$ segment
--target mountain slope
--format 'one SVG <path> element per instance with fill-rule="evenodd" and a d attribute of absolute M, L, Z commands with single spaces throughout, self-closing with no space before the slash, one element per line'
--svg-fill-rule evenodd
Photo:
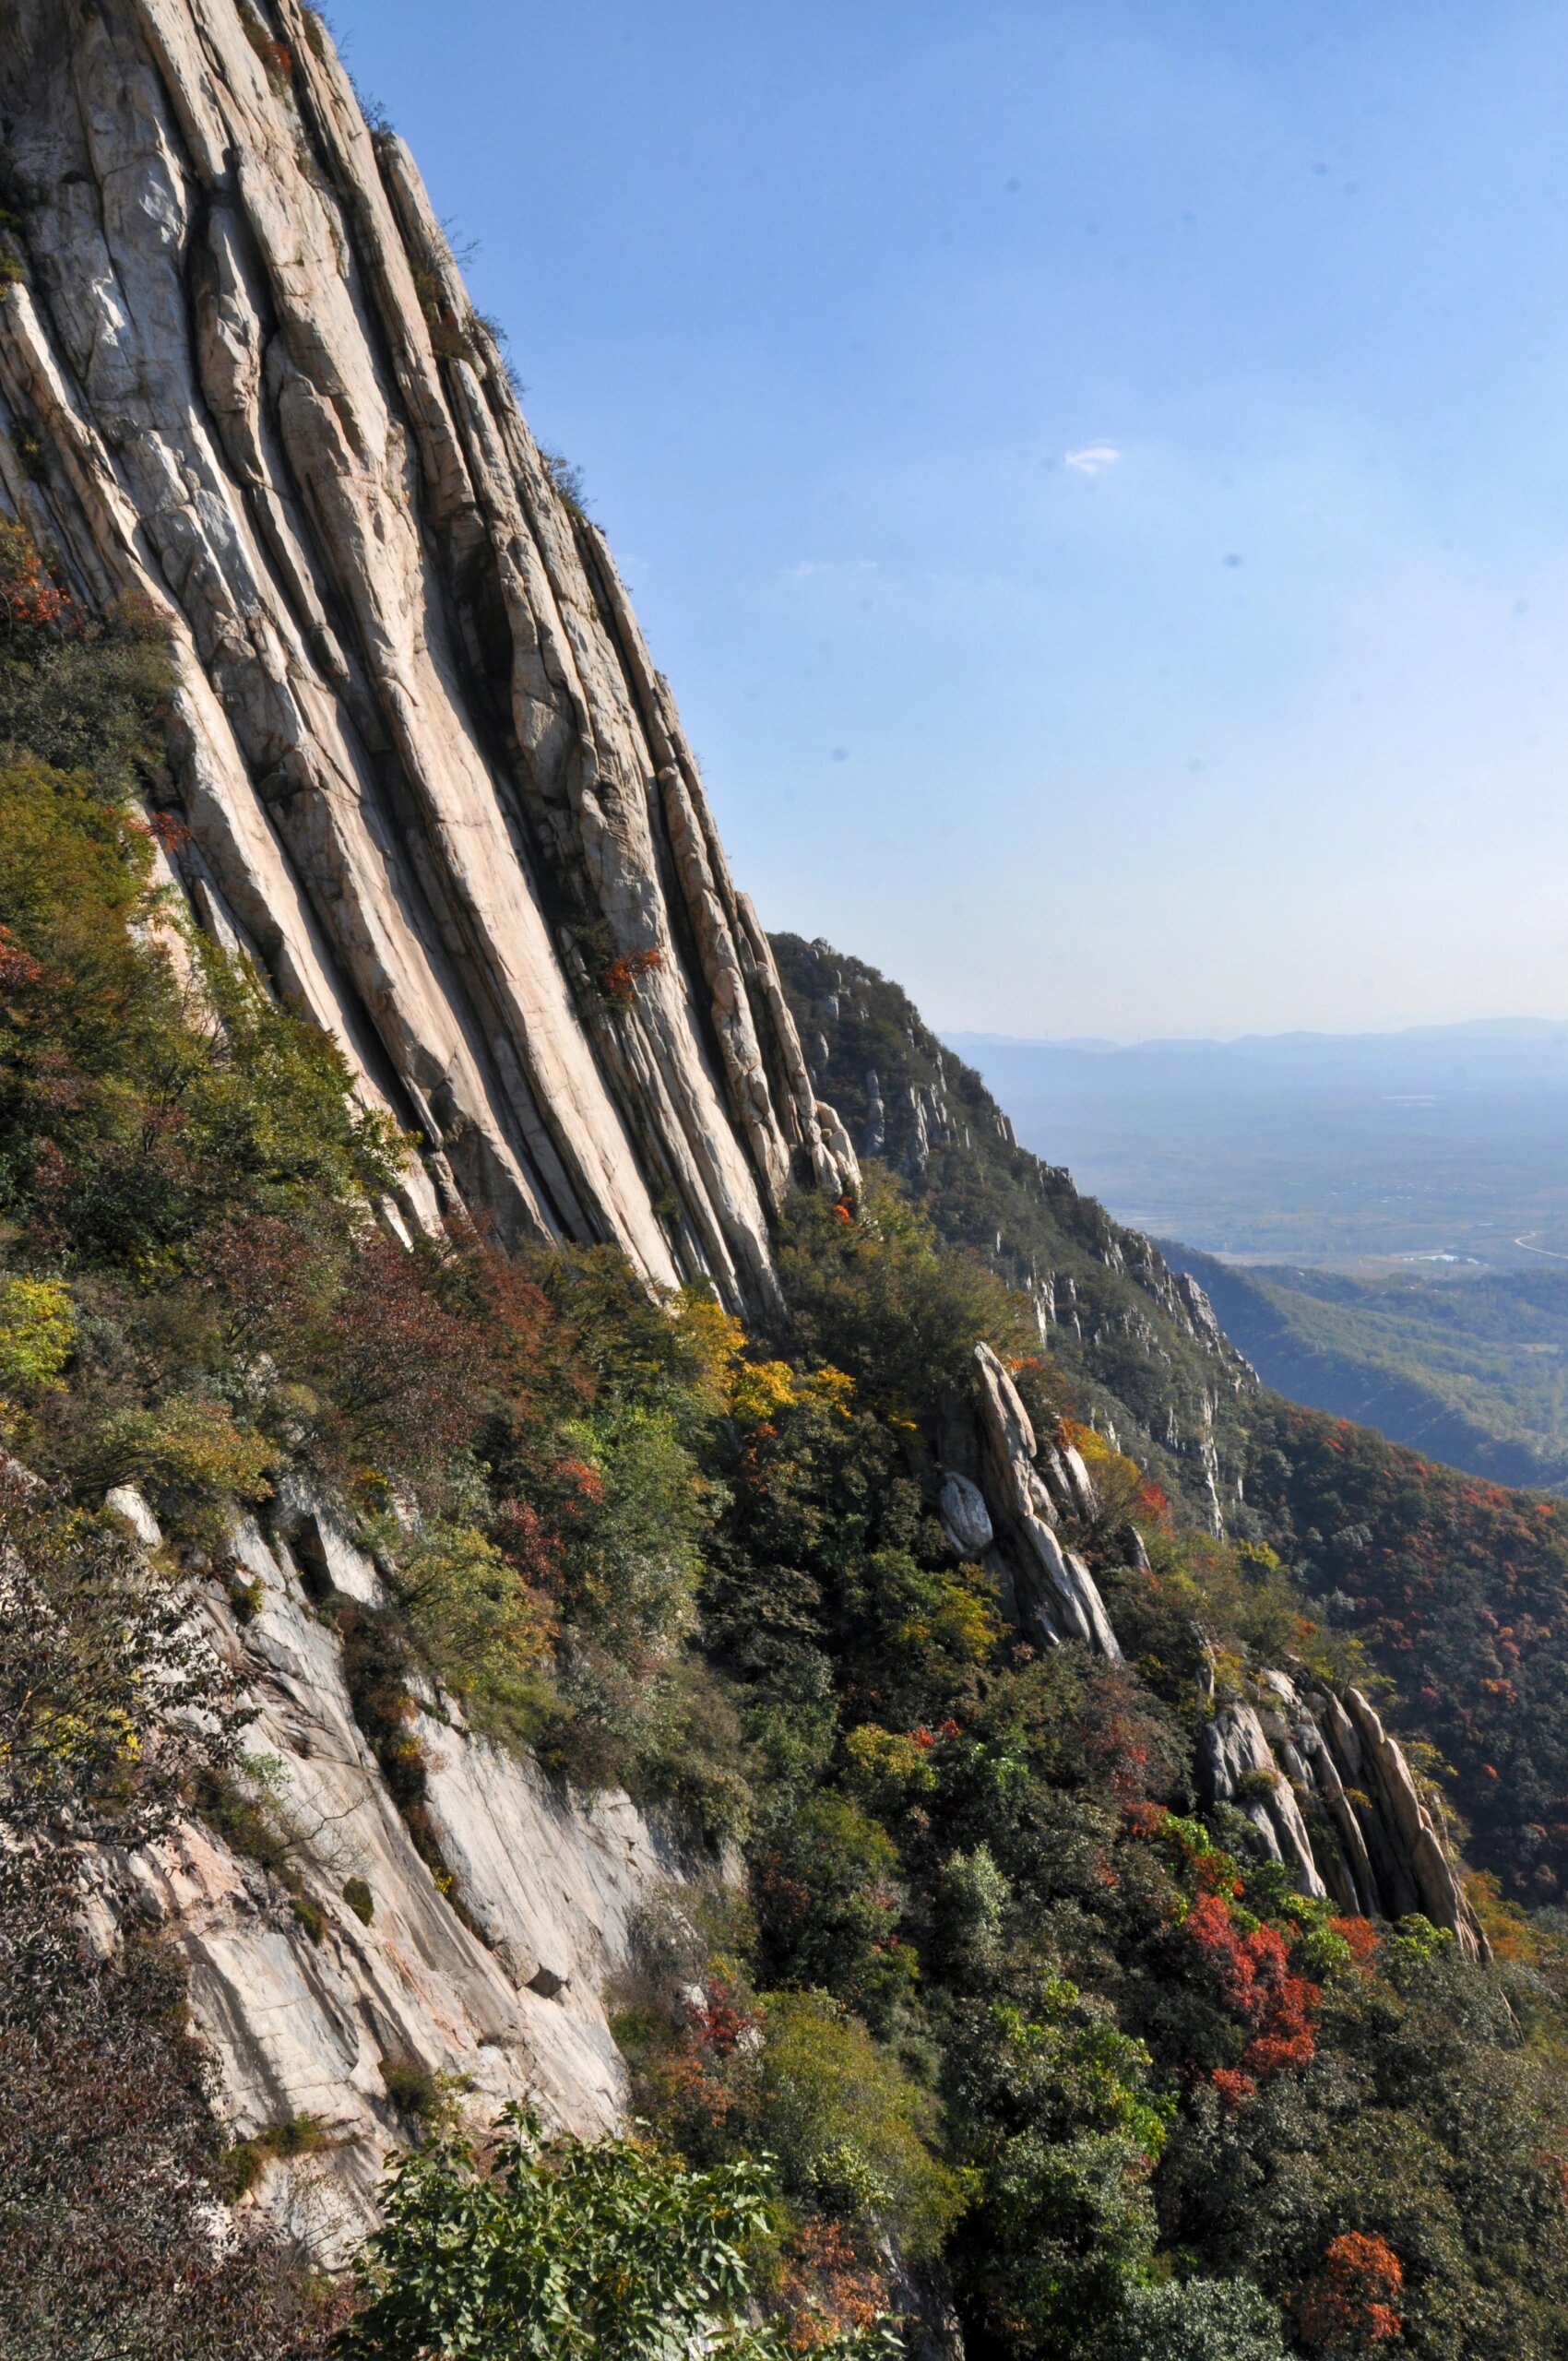
<path fill-rule="evenodd" d="M 1439 1743 L 1450 1803 L 1474 1829 L 1474 1857 L 1518 1898 L 1552 1904 L 1568 1881 L 1568 1526 L 1556 1505 L 1462 1475 L 1344 1419 L 1297 1406 L 1265 1388 L 1220 1332 L 1204 1289 L 1076 1191 L 1067 1174 L 1015 1145 L 1008 1121 L 976 1074 L 941 1046 L 898 986 L 830 946 L 779 935 L 775 945 L 817 1085 L 843 1109 L 861 1154 L 892 1165 L 948 1240 L 977 1253 L 1032 1297 L 1043 1338 L 1087 1411 L 1194 1513 L 1277 1549 L 1322 1627 L 1355 1643 L 1394 1688 L 1399 1728 Z"/>
<path fill-rule="evenodd" d="M 1562 2361 L 1568 2312 L 1568 1941 L 1462 1872 L 1431 1729 L 1452 1749 L 1485 1857 L 1534 1899 L 1554 1892 L 1567 1564 L 1551 1505 L 1474 1486 L 1265 1392 L 1190 1281 L 1036 1157 L 892 985 L 820 944 L 767 945 L 730 888 L 673 722 L 598 543 L 539 460 L 394 140 L 370 140 L 318 19 L 279 0 L 0 0 L 9 186 L 0 227 L 0 465 L 36 537 L 0 516 L 0 2214 L 8 2228 L 0 2343 L 154 2361 L 561 2352 L 876 2361 L 895 2313 L 912 2355 L 979 2361 L 1311 2361 L 1399 2343 L 1412 2361 Z M 352 2284 L 316 2283 L 379 2218 Z M 866 1168 L 819 1089 L 841 1082 Z"/>
<path fill-rule="evenodd" d="M 401 1183 L 419 1219 L 461 1205 L 508 1235 L 614 1240 L 660 1280 L 711 1272 L 732 1302 L 768 1295 L 766 1223 L 793 1178 L 840 1180 L 754 916 L 734 890 L 668 689 L 653 669 L 602 537 L 556 485 L 524 422 L 493 333 L 474 314 L 406 148 L 368 127 L 319 18 L 287 0 L 266 21 L 248 0 L 112 0 L 101 9 L 6 0 L 0 83 L 6 134 L 6 276 L 0 311 L 0 508 L 19 516 L 94 608 L 140 601 L 180 648 L 169 852 L 206 925 L 252 952 L 280 991 L 326 1026 L 423 1152 Z"/>
<path fill-rule="evenodd" d="M 1032 1301 L 1041 1340 L 1070 1375 L 1084 1407 L 1175 1491 L 1188 1493 L 1206 1515 L 1246 1525 L 1238 1486 L 1243 1473 L 1245 1404 L 1257 1381 L 1222 1335 L 1201 1289 L 1171 1271 L 1148 1240 L 1116 1224 L 1065 1172 L 1016 1145 L 1010 1122 L 976 1073 L 941 1045 L 905 992 L 865 964 L 827 945 L 780 933 L 772 940 L 816 1088 L 834 1095 L 860 1155 L 884 1160 L 928 1210 L 944 1240 L 972 1252 Z"/>
<path fill-rule="evenodd" d="M 1203 1285 L 1223 1325 L 1273 1388 L 1295 1400 L 1377 1429 L 1393 1440 L 1493 1482 L 1559 1489 L 1568 1477 L 1568 1443 L 1562 1438 L 1562 1370 L 1568 1342 L 1568 1279 L 1549 1266 L 1523 1272 L 1384 1276 L 1296 1268 L 1232 1264 L 1165 1242 L 1166 1259 Z"/>

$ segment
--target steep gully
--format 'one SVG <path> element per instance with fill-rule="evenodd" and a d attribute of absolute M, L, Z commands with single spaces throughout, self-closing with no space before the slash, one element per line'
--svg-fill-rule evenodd
<path fill-rule="evenodd" d="M 318 18 L 282 0 L 266 20 L 239 0 L 2 0 L 0 57 L 6 191 L 22 270 L 0 304 L 0 510 L 23 519 L 98 608 L 140 599 L 174 635 L 182 660 L 172 733 L 172 873 L 198 918 L 339 1040 L 369 1100 L 386 1106 L 422 1144 L 398 1219 L 619 1243 L 652 1279 L 708 1276 L 737 1308 L 772 1299 L 769 1224 L 791 1185 L 853 1186 L 854 1150 L 814 1084 L 766 935 L 732 882 L 666 682 L 654 671 L 601 534 L 561 492 L 523 421 L 493 334 L 473 313 L 407 149 L 369 128 Z M 413 1842 L 354 1716 L 332 1622 L 312 1609 L 313 1584 L 372 1603 L 380 1577 L 319 1504 L 300 1497 L 233 1537 L 256 1608 L 206 1602 L 211 1643 L 242 1670 L 256 1711 L 253 1744 L 277 1766 L 297 1899 L 201 1826 L 148 1857 L 97 1864 L 101 1939 L 138 1914 L 178 1942 L 236 2138 L 311 2114 L 327 2136 L 315 2156 L 267 2163 L 260 2201 L 315 2254 L 338 2264 L 371 2221 L 381 2158 L 405 2130 L 382 2069 L 392 2059 L 464 2081 L 486 2109 L 525 2093 L 583 2131 L 613 2120 L 624 2092 L 603 1999 L 644 1904 L 692 1866 L 624 1797 L 576 1801 L 466 1728 L 455 1702 L 431 1691 L 418 1726 L 445 1889 Z M 1275 1672 L 1250 1700 L 1218 1700 L 1204 1742 L 1209 1797 L 1236 1804 L 1304 1890 L 1382 1916 L 1420 1907 L 1474 1953 L 1481 1940 L 1401 1751 L 1363 1697 L 1301 1691 Z M 942 1511 L 956 1553 L 985 1563 L 1021 1633 L 1121 1654 L 1099 1587 L 1063 1533 L 1098 1507 L 1083 1461 L 1036 1437 L 1004 1366 L 982 1347 L 972 1395 L 942 1439 Z M 149 1547 L 159 1538 L 143 1501 L 115 1502 Z"/>

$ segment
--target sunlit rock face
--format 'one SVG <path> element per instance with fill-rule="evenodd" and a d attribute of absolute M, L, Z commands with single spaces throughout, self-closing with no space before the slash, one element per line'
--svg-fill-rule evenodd
<path fill-rule="evenodd" d="M 474 312 L 403 143 L 371 130 L 319 19 L 285 0 L 0 0 L 0 80 L 9 250 L 20 274 L 0 300 L 0 507 L 25 520 L 97 608 L 138 599 L 173 627 L 182 658 L 166 838 L 200 921 L 243 949 L 343 1044 L 363 1084 L 423 1145 L 408 1209 L 426 1224 L 464 1208 L 496 1233 L 617 1241 L 657 1280 L 710 1275 L 736 1306 L 769 1296 L 768 1218 L 794 1181 L 842 1188 L 854 1174 L 848 1135 L 817 1098 L 755 914 L 735 889 L 667 684 L 654 670 L 601 533 L 560 490 L 524 421 L 493 335 Z"/>
<path fill-rule="evenodd" d="M 95 1856 L 84 1864 L 88 1925 L 107 1950 L 133 1925 L 154 1927 L 185 1964 L 192 2024 L 213 2068 L 212 2101 L 225 2134 L 242 2142 L 308 2118 L 321 2136 L 309 2153 L 267 2159 L 255 2197 L 264 2213 L 317 2261 L 338 2270 L 377 2219 L 376 2192 L 387 2155 L 419 2131 L 405 2092 L 410 2076 L 428 2078 L 476 2129 L 514 2100 L 534 2104 L 552 2123 L 590 2138 L 617 2122 L 626 2106 L 626 2076 L 608 2023 L 607 1995 L 632 1958 L 640 1913 L 680 1892 L 693 1864 L 667 1833 L 617 1792 L 580 1797 L 548 1781 L 533 1762 L 474 1732 L 453 1700 L 431 1683 L 409 1728 L 428 1774 L 424 1824 L 444 1865 L 436 1875 L 415 1843 L 354 1714 L 334 1620 L 312 1611 L 311 1589 L 372 1603 L 381 1595 L 377 1569 L 299 1487 L 281 1501 L 270 1537 L 246 1519 L 232 1536 L 232 1559 L 250 1584 L 244 1619 L 216 1587 L 200 1599 L 202 1635 L 236 1676 L 253 1714 L 245 1747 L 272 1792 L 267 1824 L 287 1857 L 287 1885 L 195 1819 L 141 1853 Z M 123 1486 L 108 1501 L 148 1548 L 160 1532 L 140 1495 Z"/>

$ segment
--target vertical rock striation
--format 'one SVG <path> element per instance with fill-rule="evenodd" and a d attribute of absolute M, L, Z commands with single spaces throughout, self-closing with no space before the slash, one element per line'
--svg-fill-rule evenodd
<path fill-rule="evenodd" d="M 1235 1806 L 1251 1821 L 1265 1853 L 1289 1867 L 1301 1892 L 1334 1901 L 1346 1913 L 1392 1921 L 1417 1913 L 1453 1934 L 1459 1951 L 1470 1959 L 1490 1959 L 1490 1947 L 1431 1809 L 1419 1791 L 1403 1749 L 1360 1691 L 1301 1686 L 1282 1671 L 1264 1671 L 1257 1703 L 1232 1696 L 1218 1702 L 1202 1732 L 1200 1762 L 1207 1800 Z"/>
<path fill-rule="evenodd" d="M 656 1279 L 710 1275 L 737 1306 L 771 1294 L 767 1221 L 794 1180 L 840 1189 L 855 1177 L 848 1135 L 818 1098 L 756 916 L 736 892 L 667 684 L 654 670 L 603 537 L 559 487 L 525 423 L 492 331 L 474 313 L 407 148 L 369 126 L 319 18 L 290 0 L 0 0 L 0 90 L 8 245 L 18 274 L 0 299 L 0 508 L 24 519 L 99 610 L 138 598 L 173 629 L 181 657 L 172 768 L 188 838 L 175 859 L 197 916 L 337 1037 L 375 1097 L 423 1143 L 411 1208 L 427 1222 L 465 1210 L 498 1233 L 618 1241 Z"/>
<path fill-rule="evenodd" d="M 976 1347 L 974 1401 L 953 1406 L 942 1442 L 945 1465 L 940 1505 L 949 1540 L 961 1554 L 976 1558 L 995 1575 L 1007 1618 L 1034 1644 L 1052 1645 L 1075 1638 L 1111 1661 L 1121 1661 L 1122 1652 L 1093 1575 L 1081 1557 L 1062 1544 L 1055 1530 L 1063 1513 L 1092 1522 L 1099 1507 L 1087 1468 L 1075 1449 L 1061 1452 L 1037 1435 L 1006 1368 L 988 1344 Z"/>
<path fill-rule="evenodd" d="M 279 1502 L 288 1536 L 244 1522 L 232 1536 L 233 1557 L 253 1588 L 244 1622 L 215 1590 L 203 1603 L 205 1634 L 238 1674 L 254 1714 L 246 1747 L 269 1768 L 274 1798 L 266 1827 L 287 1857 L 287 1886 L 197 1820 L 146 1851 L 93 1861 L 91 1924 L 107 1949 L 129 1921 L 157 1926 L 186 1964 L 192 2021 L 213 2064 L 215 2107 L 230 2138 L 253 2141 L 308 2116 L 322 2137 L 314 2153 L 267 2162 L 256 2196 L 266 2213 L 319 2262 L 339 2269 L 376 2220 L 376 2189 L 386 2156 L 419 2130 L 396 2078 L 429 2078 L 485 2125 L 507 2100 L 529 2099 L 553 2123 L 590 2137 L 619 2120 L 627 2083 L 607 2016 L 606 1988 L 629 1961 L 638 1913 L 684 1883 L 691 1865 L 669 1835 L 618 1793 L 579 1797 L 550 1784 L 533 1763 L 474 1733 L 451 1700 L 432 1690 L 410 1727 L 427 1774 L 422 1854 L 355 1716 L 335 1622 L 312 1609 L 312 1595 L 374 1602 L 376 1570 L 304 1495 Z M 149 1548 L 159 1530 L 140 1495 L 120 1487 L 109 1501 Z M 435 1874 L 427 1857 L 433 1837 L 444 1867 Z"/>

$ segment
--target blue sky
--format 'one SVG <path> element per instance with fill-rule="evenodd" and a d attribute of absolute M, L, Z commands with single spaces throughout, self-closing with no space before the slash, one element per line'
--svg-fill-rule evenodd
<path fill-rule="evenodd" d="M 469 267 L 477 300 L 508 326 L 535 432 L 578 462 L 699 753 L 736 870 L 771 924 L 825 935 L 898 978 L 939 1027 L 1059 1036 L 1354 1029 L 1497 1014 L 1568 1013 L 1568 19 L 1556 5 L 1124 0 L 989 7 L 970 0 L 331 0 L 350 65 L 415 148 L 440 212 L 481 247 Z"/>

